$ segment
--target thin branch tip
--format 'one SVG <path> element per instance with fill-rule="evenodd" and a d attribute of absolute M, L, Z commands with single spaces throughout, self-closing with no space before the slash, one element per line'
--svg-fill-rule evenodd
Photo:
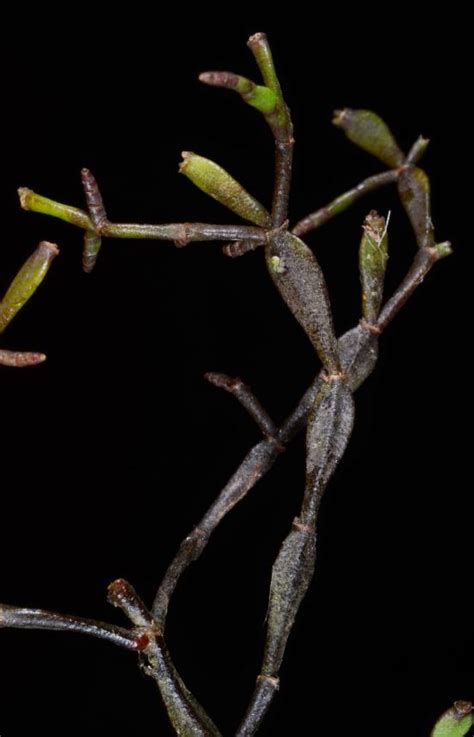
<path fill-rule="evenodd" d="M 205 372 L 204 377 L 207 381 L 215 386 L 226 390 L 231 391 L 243 383 L 240 378 L 236 377 L 230 377 L 225 374 L 216 372 Z"/>

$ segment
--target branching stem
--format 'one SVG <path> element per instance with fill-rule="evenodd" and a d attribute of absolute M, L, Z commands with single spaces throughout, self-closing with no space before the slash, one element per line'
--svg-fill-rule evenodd
<path fill-rule="evenodd" d="M 247 41 L 263 77 L 264 87 L 231 72 L 205 72 L 199 77 L 204 83 L 233 90 L 266 117 L 275 141 L 275 172 L 271 213 L 219 165 L 196 154 L 185 151 L 180 169 L 195 185 L 253 225 L 217 225 L 202 223 L 179 223 L 159 225 L 110 223 L 97 182 L 87 168 L 81 174 L 88 212 L 48 199 L 22 187 L 19 191 L 22 208 L 56 217 L 84 230 L 83 268 L 87 271 L 93 269 L 103 237 L 164 240 L 182 247 L 193 241 L 232 241 L 223 247 L 226 254 L 235 258 L 264 244 L 266 264 L 275 286 L 313 345 L 323 367 L 286 421 L 278 428 L 247 385 L 240 380 L 217 373 L 205 374 L 209 382 L 234 395 L 262 431 L 264 438 L 252 448 L 193 531 L 183 540 L 157 591 L 150 612 L 129 583 L 120 578 L 109 585 L 108 600 L 123 611 L 133 626 L 127 629 L 96 621 L 44 611 L 0 605 L 0 627 L 58 630 L 88 634 L 140 653 L 143 670 L 156 681 L 176 734 L 220 737 L 220 732 L 184 684 L 172 662 L 163 637 L 169 603 L 184 570 L 199 557 L 222 519 L 258 482 L 297 433 L 306 427 L 306 484 L 299 511 L 273 565 L 263 662 L 250 704 L 236 737 L 254 736 L 279 686 L 279 672 L 290 632 L 313 575 L 316 556 L 316 525 L 322 496 L 344 452 L 351 433 L 354 414 L 353 393 L 367 378 L 376 364 L 379 337 L 437 261 L 452 252 L 449 242 L 435 244 L 427 174 L 415 165 L 426 149 L 427 139 L 419 138 L 405 157 L 385 123 L 372 111 L 345 109 L 336 113 L 335 123 L 342 127 L 349 139 L 390 166 L 390 170 L 368 178 L 296 224 L 291 233 L 287 225 L 294 141 L 292 119 L 281 90 L 266 35 L 258 32 Z M 387 242 L 382 255 L 374 259 L 373 242 L 361 244 L 360 260 L 363 300 L 363 317 L 357 326 L 336 340 L 329 297 L 321 269 L 312 251 L 297 237 L 322 225 L 366 194 L 397 181 L 400 197 L 414 230 L 419 249 L 404 280 L 379 313 L 382 298 Z M 45 242 L 39 245 L 50 254 L 47 264 L 33 256 L 16 278 L 0 305 L 4 328 L 42 279 L 57 248 Z M 0 364 L 15 366 L 30 365 L 45 360 L 42 354 L 13 352 L 1 349 Z M 371 212 L 364 226 L 376 232 L 380 217 Z M 380 249 L 386 231 L 375 244 Z"/>

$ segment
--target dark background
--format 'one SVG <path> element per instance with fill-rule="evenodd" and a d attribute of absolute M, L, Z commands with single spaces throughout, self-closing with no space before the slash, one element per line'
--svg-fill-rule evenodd
<path fill-rule="evenodd" d="M 1 369 L 1 601 L 125 623 L 104 600 L 108 582 L 126 576 L 148 604 L 181 539 L 193 528 L 259 434 L 241 406 L 201 378 L 206 370 L 244 377 L 277 422 L 286 417 L 318 369 L 311 346 L 268 280 L 260 250 L 236 261 L 223 257 L 219 244 L 195 244 L 181 250 L 159 242 L 105 241 L 95 273 L 81 273 L 81 232 L 59 221 L 20 211 L 15 192 L 20 184 L 65 203 L 82 206 L 79 168 L 90 166 L 100 184 L 111 220 L 129 222 L 236 221 L 176 172 L 181 150 L 193 150 L 219 162 L 266 204 L 272 187 L 273 145 L 264 121 L 233 94 L 200 86 L 196 75 L 204 69 L 230 69 L 255 78 L 255 64 L 244 42 L 251 32 L 267 30 L 295 126 L 296 146 L 291 220 L 295 221 L 382 167 L 330 124 L 333 109 L 346 106 L 374 109 L 387 120 L 405 151 L 421 132 L 432 140 L 423 164 L 431 177 L 436 238 L 452 240 L 455 255 L 437 265 L 382 340 L 379 366 L 356 396 L 356 426 L 347 452 L 330 486 L 320 515 L 317 572 L 295 626 L 281 673 L 281 689 L 261 735 L 339 734 L 361 727 L 366 735 L 427 735 L 437 714 L 458 698 L 473 698 L 472 517 L 469 447 L 459 424 L 467 410 L 469 379 L 461 338 L 469 335 L 468 240 L 471 218 L 467 172 L 472 124 L 465 113 L 470 82 L 462 18 L 443 15 L 438 31 L 426 30 L 427 19 L 395 14 L 354 16 L 338 8 L 314 20 L 234 22 L 235 8 L 225 6 L 213 19 L 218 27 L 187 15 L 164 24 L 139 11 L 111 15 L 101 27 L 84 7 L 81 19 L 31 18 L 4 26 L 3 84 L 1 291 L 41 238 L 56 241 L 62 250 L 43 285 L 2 338 L 2 347 L 46 351 L 49 361 L 34 370 Z M 201 560 L 185 574 L 170 607 L 167 639 L 180 674 L 226 735 L 233 734 L 248 702 L 259 667 L 271 566 L 300 502 L 304 481 L 303 441 L 300 437 L 244 502 L 218 528 Z M 0 632 L 0 735 L 16 737 L 36 731 L 54 735 L 172 734 L 153 683 L 137 669 L 134 656 L 99 641 L 56 633 Z M 371 196 L 308 238 L 325 272 L 339 335 L 360 317 L 357 254 L 361 222 L 371 206 L 391 215 L 387 295 L 396 287 L 414 257 L 414 240 L 393 188 Z"/>

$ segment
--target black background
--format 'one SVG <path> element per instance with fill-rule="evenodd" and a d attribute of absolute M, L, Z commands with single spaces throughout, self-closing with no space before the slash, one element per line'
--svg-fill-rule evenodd
<path fill-rule="evenodd" d="M 298 618 L 281 673 L 281 691 L 261 731 L 261 735 L 341 734 L 360 727 L 366 735 L 427 735 L 437 714 L 457 698 L 473 698 L 472 513 L 469 448 L 459 421 L 468 416 L 469 376 L 462 339 L 469 338 L 468 239 L 471 219 L 467 173 L 470 140 L 468 55 L 462 17 L 443 16 L 437 31 L 427 30 L 427 19 L 390 12 L 357 16 L 339 8 L 313 19 L 234 21 L 235 8 L 222 7 L 214 18 L 158 20 L 138 9 L 112 13 L 100 27 L 85 6 L 79 18 L 28 18 L 4 27 L 3 82 L 1 291 L 41 238 L 56 241 L 62 250 L 43 285 L 2 338 L 2 347 L 46 351 L 49 361 L 34 370 L 1 369 L 1 601 L 125 623 L 104 601 L 107 583 L 126 576 L 148 603 L 181 540 L 195 525 L 259 434 L 238 403 L 202 380 L 205 370 L 223 371 L 246 379 L 277 422 L 285 418 L 318 369 L 313 350 L 267 278 L 260 250 L 234 262 L 222 255 L 219 244 L 193 244 L 184 250 L 159 242 L 106 241 L 92 276 L 80 271 L 81 233 L 66 224 L 19 210 L 15 188 L 22 185 L 63 202 L 82 206 L 79 168 L 89 166 L 99 181 L 112 222 L 236 221 L 176 172 L 181 150 L 193 150 L 219 162 L 263 202 L 270 202 L 274 146 L 264 121 L 234 95 L 199 85 L 199 71 L 222 68 L 257 76 L 245 39 L 258 29 L 267 31 L 295 126 L 296 147 L 291 218 L 293 222 L 383 166 L 350 143 L 330 122 L 333 109 L 346 106 L 374 109 L 387 121 L 405 150 L 421 132 L 432 140 L 423 164 L 431 178 L 436 238 L 453 241 L 454 256 L 438 264 L 382 339 L 379 365 L 356 396 L 356 424 L 349 448 L 330 486 L 320 516 L 317 572 Z M 303 443 L 301 437 L 253 492 L 219 527 L 200 561 L 184 575 L 171 605 L 166 639 L 182 677 L 226 735 L 234 732 L 246 707 L 259 668 L 271 564 L 299 506 L 304 480 Z M 172 734 L 153 683 L 136 668 L 134 656 L 105 643 L 64 634 L 6 631 L 0 632 L 0 735 L 30 735 L 32 729 L 52 735 Z M 360 317 L 357 253 L 361 222 L 371 206 L 391 215 L 387 295 L 397 286 L 414 256 L 414 240 L 393 188 L 371 196 L 308 238 L 326 274 L 339 335 Z"/>

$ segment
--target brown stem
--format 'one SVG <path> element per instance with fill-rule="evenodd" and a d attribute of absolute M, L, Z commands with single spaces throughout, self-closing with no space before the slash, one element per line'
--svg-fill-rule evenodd
<path fill-rule="evenodd" d="M 156 595 L 151 612 L 161 628 L 164 632 L 169 602 L 181 576 L 188 566 L 201 555 L 211 535 L 222 519 L 253 487 L 260 478 L 271 468 L 279 453 L 273 441 L 263 440 L 258 443 L 247 455 L 202 519 L 190 534 L 182 542 L 174 559 L 168 568 Z"/>
<path fill-rule="evenodd" d="M 179 247 L 185 246 L 194 241 L 235 240 L 250 240 L 255 243 L 262 245 L 265 241 L 265 234 L 262 228 L 254 226 L 236 225 L 215 225 L 200 223 L 185 223 L 161 225 L 117 224 L 106 222 L 101 225 L 99 230 L 100 234 L 107 237 L 133 239 L 145 239 L 173 241 Z"/>
<path fill-rule="evenodd" d="M 0 604 L 0 628 L 38 629 L 73 632 L 90 635 L 113 643 L 128 650 L 137 651 L 142 650 L 140 637 L 135 631 L 90 619 L 56 613 L 39 609 L 22 608 Z"/>
<path fill-rule="evenodd" d="M 250 415 L 266 437 L 274 442 L 280 450 L 284 449 L 278 439 L 278 428 L 247 385 L 238 378 L 233 378 L 221 373 L 207 372 L 204 377 L 212 384 L 234 395 Z"/>
<path fill-rule="evenodd" d="M 418 250 L 413 261 L 412 265 L 404 279 L 394 294 L 387 302 L 382 309 L 376 324 L 377 328 L 381 331 L 383 331 L 404 305 L 415 290 L 422 282 L 433 266 L 438 260 L 451 253 L 450 243 L 446 242 L 432 247 L 425 247 Z"/>
<path fill-rule="evenodd" d="M 280 227 L 287 220 L 288 214 L 288 206 L 291 182 L 293 151 L 294 140 L 291 134 L 291 127 L 286 141 L 275 140 L 275 174 L 272 204 L 272 218 L 274 227 Z"/>

